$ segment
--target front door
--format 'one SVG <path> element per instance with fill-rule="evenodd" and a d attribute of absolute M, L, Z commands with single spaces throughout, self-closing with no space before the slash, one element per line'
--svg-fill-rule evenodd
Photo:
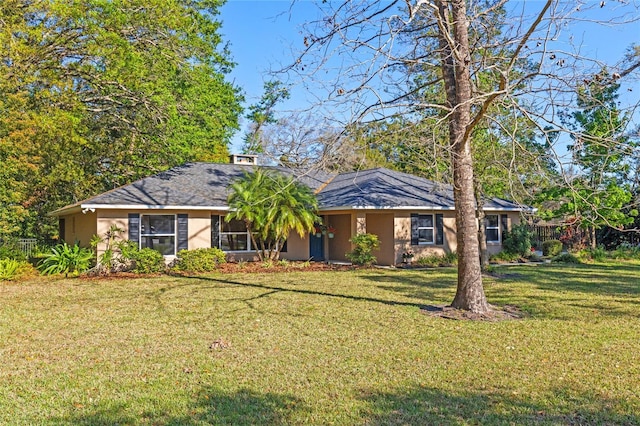
<path fill-rule="evenodd" d="M 320 237 L 317 237 L 316 234 L 309 234 L 309 251 L 311 260 L 316 261 L 324 261 L 324 235 L 320 234 Z"/>

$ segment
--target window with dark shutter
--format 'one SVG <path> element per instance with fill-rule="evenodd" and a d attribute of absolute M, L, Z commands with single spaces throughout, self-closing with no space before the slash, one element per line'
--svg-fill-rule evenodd
<path fill-rule="evenodd" d="M 177 217 L 178 222 L 177 233 L 177 238 L 178 242 L 177 247 L 177 251 L 184 250 L 188 250 L 188 214 L 178 214 Z"/>
<path fill-rule="evenodd" d="M 443 214 L 436 214 L 436 245 L 443 245 L 444 243 L 444 233 L 443 218 Z"/>
<path fill-rule="evenodd" d="M 501 231 L 500 240 L 503 241 L 505 236 L 508 231 L 508 215 L 504 214 L 500 214 L 501 227 Z"/>
<path fill-rule="evenodd" d="M 418 245 L 419 243 L 419 238 L 418 225 L 419 215 L 417 214 L 411 214 L 411 245 Z"/>
<path fill-rule="evenodd" d="M 128 239 L 137 243 L 138 245 L 140 234 L 140 215 L 137 213 L 130 213 L 128 216 Z"/>
<path fill-rule="evenodd" d="M 62 243 L 63 242 L 65 241 L 66 229 L 66 223 L 64 218 L 60 218 L 58 222 L 58 229 L 59 239 Z"/>
<path fill-rule="evenodd" d="M 218 215 L 212 215 L 211 218 L 211 247 L 220 248 L 220 216 Z"/>

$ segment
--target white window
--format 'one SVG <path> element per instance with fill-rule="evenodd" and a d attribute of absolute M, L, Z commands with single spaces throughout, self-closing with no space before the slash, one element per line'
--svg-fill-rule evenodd
<path fill-rule="evenodd" d="M 251 242 L 248 230 L 244 221 L 235 220 L 235 219 L 228 222 L 224 220 L 224 217 L 220 217 L 220 243 L 219 247 L 224 251 L 251 251 Z"/>
<path fill-rule="evenodd" d="M 418 244 L 423 245 L 434 244 L 434 219 L 433 215 L 419 215 L 418 218 L 417 230 L 418 232 Z"/>
<path fill-rule="evenodd" d="M 142 215 L 140 222 L 140 248 L 150 248 L 158 251 L 165 256 L 173 256 L 176 252 L 176 215 Z"/>
<path fill-rule="evenodd" d="M 487 243 L 500 243 L 500 236 L 499 215 L 485 215 L 485 231 L 486 239 Z"/>

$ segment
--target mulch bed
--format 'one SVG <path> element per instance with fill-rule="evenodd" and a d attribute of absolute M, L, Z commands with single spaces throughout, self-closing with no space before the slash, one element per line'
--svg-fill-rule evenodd
<path fill-rule="evenodd" d="M 276 262 L 268 266 L 261 262 L 248 262 L 238 263 L 230 262 L 219 265 L 217 271 L 223 273 L 267 273 L 290 272 L 299 271 L 303 272 L 314 271 L 337 271 L 352 270 L 362 268 L 354 265 L 330 264 L 322 262 L 311 262 L 307 263 L 301 262 L 292 262 L 285 264 L 280 264 Z"/>
<path fill-rule="evenodd" d="M 342 271 L 358 269 L 362 269 L 364 267 L 353 265 L 333 264 L 329 264 L 322 262 L 292 262 L 285 264 L 280 264 L 276 262 L 268 266 L 261 262 L 229 262 L 219 265 L 215 272 L 224 274 L 243 273 L 269 273 L 290 272 L 301 271 L 299 272 L 328 271 Z M 112 272 L 107 274 L 90 271 L 83 275 L 83 279 L 90 280 L 107 280 L 130 279 L 156 277 L 167 275 L 162 273 L 152 274 L 139 274 L 131 272 Z M 189 276 L 198 275 L 198 273 L 188 272 L 181 272 L 171 271 L 169 275 L 184 276 Z"/>

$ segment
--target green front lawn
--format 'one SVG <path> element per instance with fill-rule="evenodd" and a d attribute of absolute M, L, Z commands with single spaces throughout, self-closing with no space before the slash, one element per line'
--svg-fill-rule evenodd
<path fill-rule="evenodd" d="M 517 305 L 529 315 L 523 320 L 497 322 L 453 321 L 422 314 L 421 305 L 450 303 L 455 291 L 455 270 L 384 270 L 217 275 L 191 278 L 166 277 L 128 280 L 39 279 L 28 283 L 0 283 L 0 424 L 189 424 L 418 424 L 640 424 L 640 263 L 597 266 L 530 265 L 498 268 L 499 278 L 487 278 L 485 284 L 490 303 Z"/>

